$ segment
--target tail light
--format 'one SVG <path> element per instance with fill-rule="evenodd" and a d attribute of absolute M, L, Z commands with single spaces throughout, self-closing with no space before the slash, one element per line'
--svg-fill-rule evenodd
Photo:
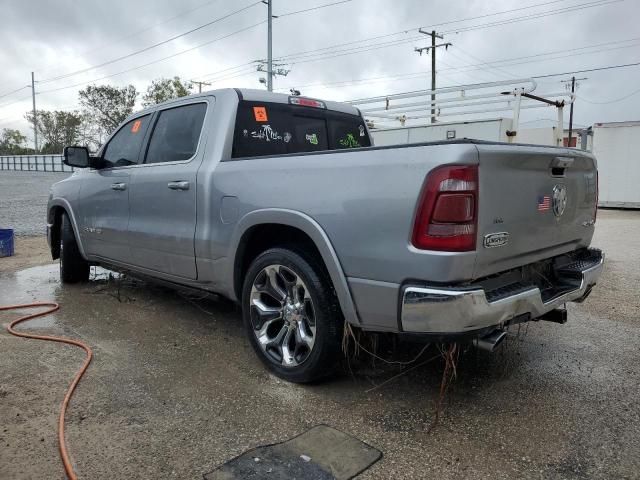
<path fill-rule="evenodd" d="M 444 251 L 474 251 L 476 244 L 478 192 L 478 167 L 474 165 L 466 166 L 450 165 L 437 168 L 430 172 L 427 177 L 421 193 L 417 210 L 412 238 L 413 245 L 418 249 Z"/>

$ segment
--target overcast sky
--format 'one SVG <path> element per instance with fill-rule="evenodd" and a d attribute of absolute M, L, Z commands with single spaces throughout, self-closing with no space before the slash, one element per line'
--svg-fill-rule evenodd
<path fill-rule="evenodd" d="M 640 0 L 492 0 L 353 0 L 302 13 L 287 14 L 340 0 L 273 0 L 274 26 L 273 42 L 274 58 L 300 54 L 282 61 L 289 74 L 275 78 L 275 89 L 299 88 L 303 94 L 327 99 L 345 100 L 422 89 L 430 85 L 430 57 L 418 55 L 413 48 L 428 45 L 429 37 L 417 40 L 419 27 L 445 32 L 444 41 L 454 44 L 449 50 L 438 49 L 438 87 L 535 76 L 620 64 L 640 62 Z M 89 0 L 0 0 L 0 128 L 19 128 L 31 138 L 31 130 L 22 116 L 31 107 L 30 88 L 5 95 L 30 83 L 30 72 L 35 70 L 38 109 L 77 109 L 77 91 L 89 84 L 135 85 L 142 93 L 153 78 L 179 76 L 185 79 L 208 80 L 214 84 L 204 89 L 227 87 L 263 88 L 258 79 L 265 75 L 246 63 L 267 57 L 267 30 L 265 21 L 267 6 L 252 0 L 136 0 L 93 1 Z M 613 102 L 640 89 L 640 66 L 577 74 L 588 79 L 580 81 L 575 114 L 576 125 L 589 125 L 595 122 L 640 120 L 640 92 L 622 101 Z M 523 111 L 522 121 L 531 127 L 549 125 L 555 113 L 551 107 Z M 539 79 L 536 94 L 563 91 L 566 75 Z M 143 52 L 133 54 L 245 7 L 244 11 Z M 484 117 L 510 116 L 509 112 L 488 114 Z M 489 66 L 484 63 L 516 59 Z M 497 16 L 492 14 L 517 9 Z"/>

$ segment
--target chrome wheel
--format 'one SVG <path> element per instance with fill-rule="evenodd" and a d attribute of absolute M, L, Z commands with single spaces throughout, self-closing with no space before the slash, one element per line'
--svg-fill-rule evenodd
<path fill-rule="evenodd" d="M 291 269 L 282 265 L 274 264 L 264 268 L 255 276 L 250 293 L 250 317 L 253 332 L 262 351 L 273 361 L 285 367 L 294 367 L 303 363 L 309 356 L 313 349 L 316 336 L 316 325 L 314 307 L 308 288 L 299 276 Z"/>

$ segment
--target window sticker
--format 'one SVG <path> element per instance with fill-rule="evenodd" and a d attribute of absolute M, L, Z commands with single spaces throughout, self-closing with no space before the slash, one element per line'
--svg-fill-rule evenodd
<path fill-rule="evenodd" d="M 141 126 L 141 120 L 136 120 L 133 124 L 131 128 L 131 132 L 134 133 L 138 133 L 139 130 Z"/>
<path fill-rule="evenodd" d="M 268 121 L 268 118 L 266 108 L 262 106 L 254 106 L 253 108 L 255 120 L 259 122 L 264 122 Z"/>
<path fill-rule="evenodd" d="M 358 126 L 359 130 L 359 135 L 360 137 L 364 137 L 365 135 L 365 129 L 363 125 L 360 125 Z"/>
<path fill-rule="evenodd" d="M 277 131 L 273 130 L 270 125 L 262 125 L 260 130 L 251 132 L 251 137 L 257 139 L 264 140 L 268 142 L 273 141 L 278 141 L 283 139 L 282 135 L 279 135 Z"/>
<path fill-rule="evenodd" d="M 292 138 L 292 134 L 289 132 L 285 132 L 283 138 L 285 143 L 289 143 L 290 142 Z"/>
<path fill-rule="evenodd" d="M 352 133 L 348 133 L 344 138 L 338 140 L 338 143 L 342 146 L 348 148 L 356 148 L 361 146 Z"/>
<path fill-rule="evenodd" d="M 305 138 L 308 142 L 313 145 L 318 145 L 319 141 L 318 140 L 317 134 L 313 133 L 314 134 L 307 134 L 306 133 Z"/>

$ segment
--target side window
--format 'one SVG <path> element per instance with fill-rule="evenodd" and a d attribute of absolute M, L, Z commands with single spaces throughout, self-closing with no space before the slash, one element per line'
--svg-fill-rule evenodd
<path fill-rule="evenodd" d="M 295 142 L 293 146 L 295 152 L 306 152 L 324 150 L 328 150 L 327 130 L 325 118 L 314 118 L 299 116 L 293 116 L 293 126 Z"/>
<path fill-rule="evenodd" d="M 241 102 L 237 111 L 233 150 L 233 157 L 272 155 L 277 155 L 289 153 L 289 146 L 294 139 L 292 129 L 289 121 L 290 115 L 282 106 L 265 103 L 254 103 Z"/>
<path fill-rule="evenodd" d="M 333 149 L 341 149 L 365 147 L 371 146 L 370 140 L 367 134 L 363 120 L 357 117 L 351 116 L 337 116 L 329 121 Z"/>
<path fill-rule="evenodd" d="M 150 119 L 151 115 L 146 115 L 133 120 L 123 126 L 112 138 L 107 145 L 103 154 L 103 160 L 110 166 L 124 166 L 137 164 L 141 147 Z"/>
<path fill-rule="evenodd" d="M 300 153 L 350 148 L 369 147 L 371 143 L 363 120 L 360 116 L 311 107 L 278 103 L 241 101 L 237 111 L 232 154 L 233 158 Z"/>
<path fill-rule="evenodd" d="M 196 103 L 164 110 L 160 112 L 152 133 L 147 152 L 145 163 L 159 163 L 186 160 L 190 158 L 195 154 L 200 136 L 207 107 L 206 103 Z"/>

